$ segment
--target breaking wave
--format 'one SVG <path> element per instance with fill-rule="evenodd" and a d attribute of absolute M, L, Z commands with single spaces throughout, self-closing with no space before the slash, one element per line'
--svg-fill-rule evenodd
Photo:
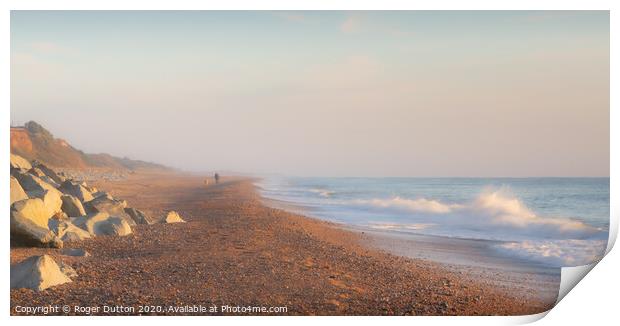
<path fill-rule="evenodd" d="M 408 223 L 392 223 L 370 224 L 370 228 L 404 232 L 418 232 L 431 235 L 451 236 L 502 241 L 494 247 L 505 254 L 555 267 L 584 265 L 601 259 L 607 243 L 607 234 L 603 230 L 574 219 L 563 217 L 541 217 L 528 208 L 522 201 L 503 190 L 483 192 L 470 202 L 463 204 L 444 203 L 440 201 L 423 198 L 411 199 L 396 197 L 389 199 L 355 200 L 355 204 L 371 210 L 392 210 L 396 212 L 406 213 Z"/>
<path fill-rule="evenodd" d="M 609 213 L 600 208 L 609 203 L 605 183 L 598 184 L 588 180 L 520 180 L 514 183 L 516 191 L 522 193 L 531 207 L 510 191 L 512 180 L 501 180 L 503 187 L 498 189 L 485 188 L 485 184 L 498 184 L 497 179 L 487 182 L 440 179 L 413 179 L 409 180 L 391 179 L 319 179 L 269 179 L 261 183 L 261 191 L 266 197 L 304 207 L 304 213 L 309 213 L 316 217 L 382 231 L 468 239 L 489 240 L 489 246 L 507 256 L 534 261 L 554 267 L 584 265 L 600 259 L 604 253 L 608 237 L 607 224 L 600 222 Z M 574 189 L 566 188 L 566 184 L 577 184 L 582 188 Z M 582 216 L 589 224 L 570 216 Z M 572 198 L 581 198 L 575 203 Z M 541 183 L 548 188 L 540 188 Z"/>
<path fill-rule="evenodd" d="M 382 199 L 360 200 L 355 201 L 356 204 L 367 205 L 384 208 L 393 208 L 411 211 L 412 212 L 441 213 L 450 213 L 455 208 L 461 207 L 458 205 L 447 205 L 435 200 L 430 200 L 423 198 L 411 200 L 399 197 L 395 197 L 391 199 Z"/>
<path fill-rule="evenodd" d="M 324 197 L 329 197 L 331 196 L 336 192 L 328 190 L 319 188 L 314 188 L 309 190 L 310 192 L 319 194 L 319 196 Z"/>
<path fill-rule="evenodd" d="M 446 226 L 461 226 L 471 230 L 487 231 L 487 235 L 496 235 L 496 239 L 503 239 L 504 234 L 513 239 L 531 238 L 538 239 L 552 238 L 557 239 L 576 239 L 587 238 L 602 231 L 577 220 L 561 217 L 542 217 L 537 215 L 518 199 L 501 190 L 481 193 L 476 199 L 469 203 L 463 204 L 450 204 L 424 198 L 414 199 L 407 199 L 399 197 L 388 199 L 354 200 L 354 204 L 365 206 L 372 209 L 393 210 L 408 213 L 416 222 L 425 223 L 436 223 Z"/>

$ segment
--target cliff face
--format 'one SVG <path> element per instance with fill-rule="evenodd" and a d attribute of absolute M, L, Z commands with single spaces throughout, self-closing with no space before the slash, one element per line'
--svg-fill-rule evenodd
<path fill-rule="evenodd" d="M 25 124 L 24 128 L 11 128 L 11 152 L 24 157 L 29 160 L 37 160 L 45 163 L 51 166 L 58 167 L 85 168 L 87 166 L 84 159 L 85 154 L 77 150 L 61 139 L 55 139 L 53 135 L 40 125 L 32 121 Z"/>
<path fill-rule="evenodd" d="M 21 127 L 11 127 L 10 132 L 10 147 L 12 153 L 17 151 L 25 153 L 31 153 L 33 149 L 32 143 L 30 139 L 29 135 L 26 129 Z"/>
<path fill-rule="evenodd" d="M 75 168 L 87 168 L 91 167 L 134 170 L 143 168 L 146 169 L 168 169 L 164 166 L 152 163 L 124 158 L 120 158 L 107 154 L 87 154 L 73 147 L 65 140 L 56 138 L 47 130 L 32 120 L 21 127 L 11 127 L 11 153 L 19 155 L 29 160 L 38 160 L 52 167 Z"/>

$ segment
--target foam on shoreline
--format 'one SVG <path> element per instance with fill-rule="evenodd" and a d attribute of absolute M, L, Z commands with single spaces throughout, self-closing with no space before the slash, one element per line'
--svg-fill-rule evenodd
<path fill-rule="evenodd" d="M 537 262 L 526 257 L 510 255 L 495 249 L 504 242 L 488 240 L 465 239 L 396 232 L 388 230 L 381 230 L 358 227 L 343 226 L 344 229 L 356 232 L 362 232 L 368 246 L 396 255 L 414 259 L 420 259 L 440 264 L 446 268 L 467 276 L 476 281 L 484 280 L 484 282 L 522 297 L 546 301 L 554 301 L 558 295 L 560 280 L 560 268 Z"/>
<path fill-rule="evenodd" d="M 552 267 L 575 266 L 591 263 L 601 258 L 606 243 L 607 233 L 605 228 L 592 226 L 578 219 L 538 215 L 520 199 L 504 188 L 498 189 L 487 188 L 471 200 L 464 202 L 452 202 L 421 197 L 412 199 L 398 196 L 383 198 L 354 198 L 365 193 L 360 187 L 354 195 L 344 195 L 325 186 L 306 188 L 293 186 L 280 182 L 268 182 L 259 187 L 262 196 L 274 202 L 266 204 L 279 208 L 320 219 L 344 224 L 350 227 L 359 227 L 403 234 L 437 236 L 441 238 L 452 238 L 476 240 L 490 240 L 499 241 L 493 247 L 494 253 L 502 255 L 509 259 L 528 260 L 533 263 Z M 320 183 L 329 184 L 325 179 Z M 307 193 L 316 195 L 307 197 Z"/>

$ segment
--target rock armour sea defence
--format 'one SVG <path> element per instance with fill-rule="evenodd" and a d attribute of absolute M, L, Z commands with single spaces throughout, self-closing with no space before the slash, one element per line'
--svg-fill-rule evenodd
<path fill-rule="evenodd" d="M 68 179 L 64 173 L 58 173 L 39 162 L 31 162 L 17 155 L 11 154 L 11 212 L 10 216 L 11 234 L 11 245 L 62 248 L 65 242 L 80 241 L 99 236 L 127 236 L 133 233 L 132 226 L 140 224 L 153 224 L 155 221 L 142 211 L 128 206 L 126 201 L 115 198 L 108 193 L 89 186 L 85 182 Z M 49 255 L 31 257 L 11 266 L 11 288 L 25 288 L 41 291 L 53 286 L 71 282 L 71 277 L 77 277 L 75 270 L 68 264 L 61 262 L 57 264 Z M 166 223 L 184 222 L 176 212 L 171 211 L 161 219 Z M 89 254 L 81 249 L 71 248 L 72 255 L 84 258 Z"/>
<path fill-rule="evenodd" d="M 64 241 L 77 241 L 100 235 L 113 235 L 124 236 L 132 233 L 131 227 L 140 224 L 152 224 L 153 220 L 140 210 L 128 207 L 127 201 L 116 199 L 109 194 L 88 186 L 85 182 L 80 182 L 65 178 L 40 162 L 31 162 L 17 155 L 11 154 L 11 242 L 15 244 L 60 247 Z M 177 219 L 172 215 L 171 221 Z"/>
<path fill-rule="evenodd" d="M 85 182 L 80 182 L 65 178 L 64 174 L 59 174 L 40 162 L 31 162 L 17 155 L 11 154 L 11 177 L 10 182 L 11 192 L 10 196 L 11 204 L 10 219 L 11 245 L 63 248 L 64 242 L 81 241 L 97 236 L 127 236 L 133 234 L 132 227 L 138 224 L 153 224 L 154 220 L 138 209 L 129 207 L 126 201 L 117 199 L 107 193 L 88 186 Z M 33 256 L 16 265 L 11 267 L 11 288 L 21 287 L 39 290 L 71 281 L 65 274 L 76 275 L 69 265 L 58 265 L 50 256 Z M 167 223 L 184 222 L 176 212 L 171 212 L 162 219 Z"/>

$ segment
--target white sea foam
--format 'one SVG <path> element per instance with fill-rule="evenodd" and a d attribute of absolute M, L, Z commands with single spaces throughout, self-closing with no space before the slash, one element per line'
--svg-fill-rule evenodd
<path fill-rule="evenodd" d="M 453 209 L 461 207 L 458 205 L 447 205 L 435 200 L 429 200 L 424 198 L 414 199 L 407 199 L 399 197 L 388 199 L 355 200 L 355 204 L 368 205 L 383 208 L 393 208 L 411 211 L 412 212 L 436 213 L 440 214 L 443 213 L 450 213 Z"/>
<path fill-rule="evenodd" d="M 388 199 L 354 200 L 354 204 L 367 206 L 374 208 L 389 209 L 408 212 L 416 222 L 439 224 L 444 227 L 455 226 L 462 226 L 469 230 L 475 229 L 488 236 L 483 238 L 496 239 L 502 239 L 506 234 L 509 238 L 516 239 L 528 238 L 541 239 L 551 238 L 556 239 L 586 238 L 602 231 L 579 221 L 567 218 L 539 217 L 527 207 L 518 199 L 501 190 L 481 193 L 474 201 L 464 204 L 449 204 L 423 198 L 415 199 L 407 199 L 399 197 Z M 464 228 L 452 228 L 456 231 Z"/>
<path fill-rule="evenodd" d="M 331 196 L 336 192 L 328 190 L 319 188 L 314 188 L 309 190 L 310 192 L 317 193 L 321 196 L 324 197 L 329 197 Z"/>
<path fill-rule="evenodd" d="M 584 223 L 573 219 L 568 218 L 540 217 L 535 214 L 518 199 L 509 195 L 503 191 L 483 192 L 472 204 L 465 207 L 464 211 L 471 217 L 477 217 L 481 223 L 489 223 L 489 226 L 499 228 L 509 228 L 535 236 L 545 237 L 566 238 L 579 238 L 592 236 L 600 231 L 600 230 Z"/>
<path fill-rule="evenodd" d="M 410 224 L 392 223 L 368 223 L 368 227 L 375 229 L 386 230 L 422 230 L 427 229 L 435 225 L 430 223 L 414 223 Z"/>
<path fill-rule="evenodd" d="M 607 236 L 606 228 L 598 228 L 567 216 L 541 215 L 511 193 L 509 188 L 483 190 L 470 201 L 450 201 L 429 197 L 406 197 L 402 191 L 390 189 L 391 185 L 386 181 L 386 190 L 377 191 L 376 182 L 372 180 L 373 190 L 356 189 L 357 185 L 343 186 L 347 181 L 333 181 L 329 188 L 313 186 L 303 187 L 288 185 L 279 190 L 280 182 L 273 185 L 278 187 L 275 196 L 272 187 L 265 187 L 270 191 L 270 195 L 285 201 L 312 203 L 323 210 L 313 212 L 320 218 L 329 218 L 375 229 L 450 237 L 501 241 L 499 245 L 492 245 L 507 255 L 537 261 L 549 266 L 573 266 L 590 263 L 599 259 L 604 252 Z M 462 194 L 463 189 L 455 189 L 456 198 L 466 198 Z M 587 212 L 583 210 L 575 210 L 575 215 L 588 216 Z M 376 197 L 363 199 L 359 197 L 374 192 Z M 453 190 L 440 188 L 439 195 L 448 193 Z M 566 205 L 566 201 L 548 203 L 552 205 Z M 393 197 L 378 197 L 382 194 L 395 193 Z M 574 209 L 558 209 L 557 211 L 572 212 Z M 314 194 L 305 198 L 303 192 Z M 469 187 L 479 192 L 481 188 Z M 541 197 L 548 194 L 539 191 Z M 296 195 L 289 197 L 289 191 Z M 438 187 L 451 187 L 447 184 Z"/>
<path fill-rule="evenodd" d="M 497 249 L 502 251 L 507 254 L 536 261 L 544 264 L 550 266 L 558 267 L 586 265 L 601 259 L 607 244 L 605 240 L 573 240 L 556 240 L 550 241 L 546 240 L 515 242 L 505 243 L 497 246 Z"/>

